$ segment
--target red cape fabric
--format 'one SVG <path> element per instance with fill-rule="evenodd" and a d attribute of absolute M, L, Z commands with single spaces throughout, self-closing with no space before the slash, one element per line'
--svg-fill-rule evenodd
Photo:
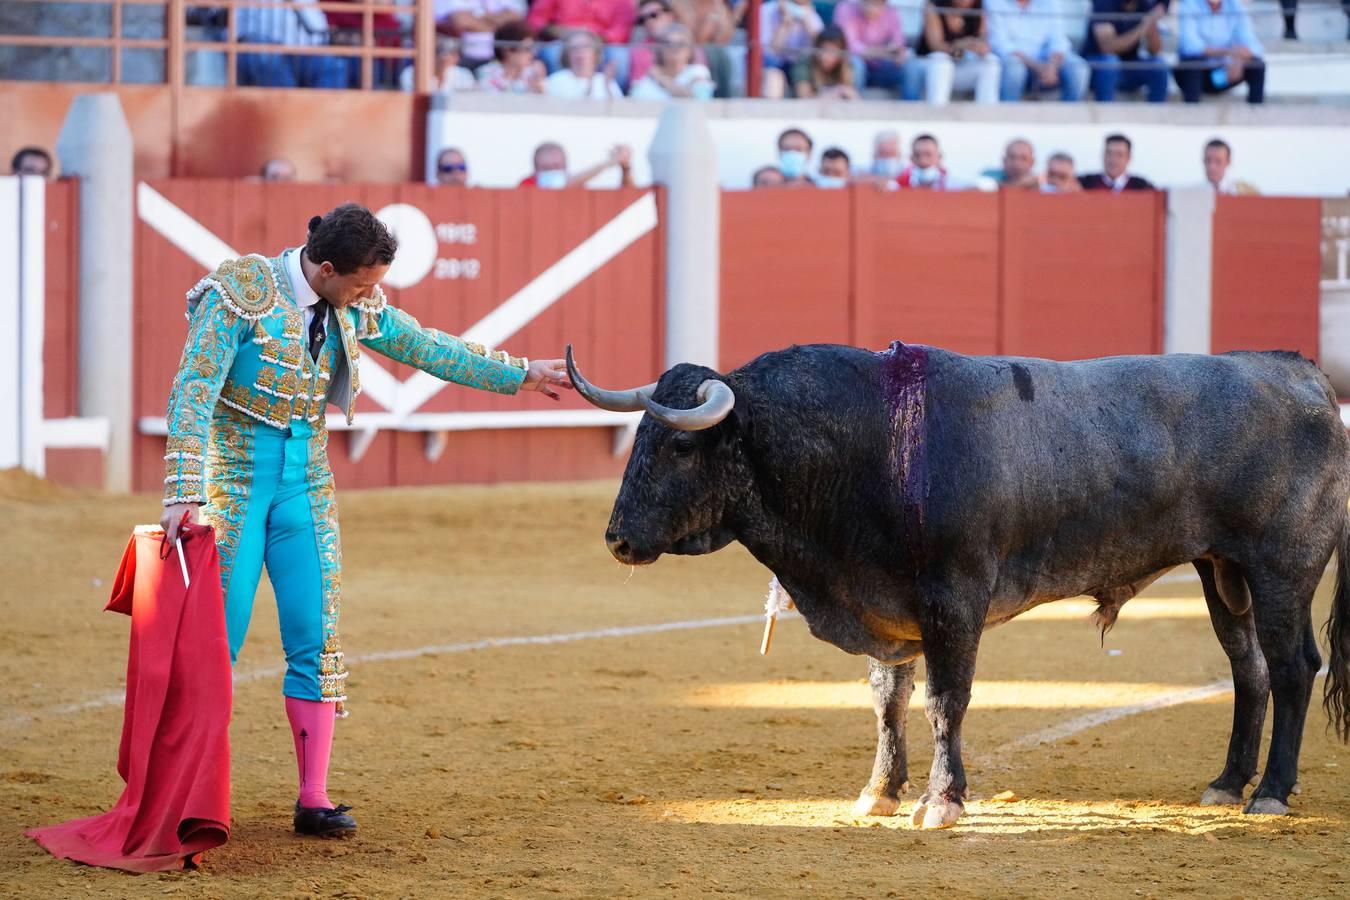
<path fill-rule="evenodd" d="M 126 786 L 114 809 L 104 814 L 27 832 L 56 857 L 134 872 L 174 870 L 195 866 L 197 854 L 225 843 L 230 833 L 228 727 L 233 696 L 217 549 L 211 527 L 191 524 L 183 544 L 191 585 L 185 586 L 177 550 L 161 561 L 159 533 L 134 533 L 125 551 L 107 609 L 132 615 L 124 720 L 117 769 Z"/>

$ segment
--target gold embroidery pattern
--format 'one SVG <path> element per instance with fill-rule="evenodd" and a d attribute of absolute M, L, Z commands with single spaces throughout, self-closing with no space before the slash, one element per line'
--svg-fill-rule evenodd
<path fill-rule="evenodd" d="M 341 546 L 335 489 L 327 454 L 327 428 L 320 422 L 313 430 L 308 442 L 308 475 L 311 486 L 308 492 L 314 524 L 323 586 L 323 608 L 322 612 L 324 648 L 320 656 L 320 688 L 322 701 L 337 704 L 337 716 L 343 718 L 348 715 L 345 707 L 347 674 L 338 631 L 341 578 Z"/>
<path fill-rule="evenodd" d="M 214 527 L 220 559 L 223 592 L 228 592 L 229 581 L 245 521 L 251 480 L 240 476 L 251 468 L 254 452 L 254 424 L 224 409 L 213 421 L 211 442 L 207 457 L 205 490 L 206 504 L 202 510 L 205 520 Z"/>
<path fill-rule="evenodd" d="M 470 344 L 436 329 L 424 327 L 408 313 L 391 306 L 385 309 L 380 318 L 381 337 L 364 341 L 369 347 L 395 360 L 427 372 L 443 380 L 506 394 L 515 393 L 523 382 L 527 365 L 523 358 L 512 357 L 504 351 L 491 351 L 479 344 Z"/>
<path fill-rule="evenodd" d="M 277 304 L 278 292 L 275 275 L 269 259 L 257 254 L 250 254 L 241 258 L 225 261 L 210 275 L 200 280 L 187 294 L 190 307 L 210 289 L 215 289 L 220 295 L 225 306 L 239 318 L 255 322 L 271 312 Z"/>

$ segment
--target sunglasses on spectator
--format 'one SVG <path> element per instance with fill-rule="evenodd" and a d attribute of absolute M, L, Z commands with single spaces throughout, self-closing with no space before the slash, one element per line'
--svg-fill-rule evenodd
<path fill-rule="evenodd" d="M 467 172 L 467 164 L 463 163 L 444 163 L 439 166 L 439 172 L 444 173 Z"/>
<path fill-rule="evenodd" d="M 656 9 L 640 15 L 639 17 L 639 21 L 644 23 L 651 20 L 669 14 L 665 9 Z"/>

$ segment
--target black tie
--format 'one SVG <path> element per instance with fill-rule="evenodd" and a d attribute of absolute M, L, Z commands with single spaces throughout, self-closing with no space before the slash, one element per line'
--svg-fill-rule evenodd
<path fill-rule="evenodd" d="M 326 330 L 325 326 L 329 305 L 325 300 L 320 299 L 313 306 L 313 317 L 310 324 L 308 342 L 311 357 L 316 363 L 326 338 Z"/>

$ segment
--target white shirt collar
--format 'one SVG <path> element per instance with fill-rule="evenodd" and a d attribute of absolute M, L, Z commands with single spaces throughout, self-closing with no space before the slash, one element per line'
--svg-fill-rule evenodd
<path fill-rule="evenodd" d="M 1104 180 L 1111 189 L 1116 192 L 1124 190 L 1128 183 L 1130 177 L 1128 171 L 1121 174 L 1118 178 L 1113 178 L 1107 174 L 1103 173 Z"/>
<path fill-rule="evenodd" d="M 301 260 L 302 248 L 293 248 L 284 253 L 286 270 L 292 286 L 296 303 L 302 309 L 309 309 L 321 299 L 308 282 L 304 275 Z"/>

